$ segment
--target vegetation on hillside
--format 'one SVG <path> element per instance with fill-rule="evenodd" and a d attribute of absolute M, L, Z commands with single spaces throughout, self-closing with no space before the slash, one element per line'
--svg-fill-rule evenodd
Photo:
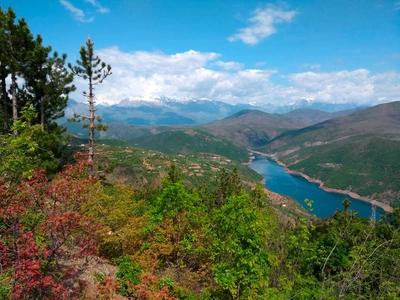
<path fill-rule="evenodd" d="M 97 164 L 98 174 L 107 182 L 113 184 L 118 183 L 131 184 L 137 186 L 147 184 L 154 187 L 161 185 L 161 181 L 166 175 L 171 165 L 175 165 L 181 171 L 181 180 L 187 185 L 192 188 L 199 187 L 205 183 L 210 184 L 218 175 L 223 170 L 230 172 L 236 167 L 243 181 L 251 183 L 255 182 L 259 182 L 263 179 L 261 175 L 237 162 L 226 157 L 211 153 L 165 154 L 157 151 L 134 147 L 124 144 L 122 140 L 118 146 L 118 140 L 100 140 L 96 149 L 98 153 Z M 78 149 L 82 151 L 85 147 L 78 146 Z"/>
<path fill-rule="evenodd" d="M 179 153 L 185 154 L 205 152 L 206 153 L 212 153 L 224 156 L 232 160 L 235 160 L 241 162 L 247 162 L 249 159 L 248 151 L 233 144 L 223 139 L 216 137 L 201 130 L 195 129 L 189 129 L 185 130 L 172 130 L 163 132 L 149 136 L 143 136 L 134 140 L 134 145 L 166 153 L 166 154 Z"/>
<path fill-rule="evenodd" d="M 282 221 L 269 204 L 260 186 L 248 193 L 243 188 L 237 171 L 219 173 L 214 187 L 188 189 L 180 179 L 180 171 L 172 164 L 160 188 L 135 189 L 125 185 L 103 185 L 94 178 L 88 181 L 86 160 L 83 155 L 76 166 L 69 166 L 50 182 L 43 172 L 35 173 L 30 180 L 22 180 L 15 190 L 3 180 L 0 186 L 0 247 L 3 254 L 0 258 L 2 267 L 0 275 L 2 299 L 53 299 L 59 297 L 78 300 L 84 293 L 84 283 L 74 276 L 84 265 L 70 263 L 79 256 L 95 255 L 97 248 L 100 255 L 115 263 L 119 269 L 114 278 L 102 271 L 92 275 L 98 286 L 98 298 L 113 299 L 117 294 L 133 299 L 309 299 L 315 298 L 332 299 L 353 299 L 361 294 L 368 299 L 394 299 L 398 297 L 400 238 L 399 234 L 400 216 L 398 209 L 376 224 L 348 213 L 348 203 L 344 202 L 344 212 L 339 211 L 331 218 L 312 222 L 302 219 L 294 226 Z"/>

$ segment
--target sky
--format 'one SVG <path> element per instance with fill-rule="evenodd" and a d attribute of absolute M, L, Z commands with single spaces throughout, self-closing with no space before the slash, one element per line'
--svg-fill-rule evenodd
<path fill-rule="evenodd" d="M 0 0 L 1 9 L 6 9 L 11 6 L 19 18 L 26 20 L 32 33 L 43 37 L 43 44 L 68 55 L 67 61 L 73 64 L 79 57 L 79 50 L 89 36 L 94 43 L 95 53 L 105 62 L 111 65 L 113 74 L 96 87 L 96 103 L 116 104 L 129 97 L 152 98 L 162 96 L 180 99 L 210 99 L 234 104 L 238 103 L 271 104 L 277 105 L 290 104 L 302 99 L 333 103 L 347 102 L 370 105 L 400 100 L 400 0 L 298 0 L 274 1 L 229 0 Z M 81 102 L 86 101 L 82 94 L 87 88 L 87 82 L 75 79 L 77 90 L 69 97 Z"/>

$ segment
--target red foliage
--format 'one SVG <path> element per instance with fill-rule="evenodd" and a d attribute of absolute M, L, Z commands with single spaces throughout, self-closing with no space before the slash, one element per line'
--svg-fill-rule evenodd
<path fill-rule="evenodd" d="M 12 189 L 0 178 L 0 266 L 0 278 L 9 278 L 8 282 L 1 282 L 11 287 L 11 297 L 15 299 L 60 299 L 66 297 L 70 299 L 76 296 L 80 287 L 71 271 L 60 263 L 63 255 L 70 249 L 78 249 L 77 255 L 82 256 L 97 254 L 95 233 L 97 228 L 92 221 L 81 213 L 80 208 L 87 195 L 86 191 L 88 186 L 97 179 L 88 179 L 86 173 L 88 165 L 79 153 L 76 165 L 67 165 L 64 170 L 54 180 L 49 181 L 44 171 L 37 171 L 31 179 L 21 182 L 16 189 Z"/>
<path fill-rule="evenodd" d="M 100 299 L 104 299 L 111 300 L 115 298 L 116 298 L 118 290 L 120 289 L 120 286 L 115 281 L 115 280 L 110 277 L 106 276 L 104 279 L 104 282 L 98 284 L 97 287 L 99 291 L 100 295 Z"/>

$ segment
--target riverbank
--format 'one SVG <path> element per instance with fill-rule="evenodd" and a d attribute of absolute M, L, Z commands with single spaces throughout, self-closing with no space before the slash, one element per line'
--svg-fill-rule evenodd
<path fill-rule="evenodd" d="M 285 164 L 278 160 L 272 155 L 256 151 L 250 151 L 254 153 L 271 158 L 271 159 L 284 168 L 285 172 L 292 175 L 300 176 L 306 179 L 307 181 L 318 184 L 321 189 L 327 192 L 331 192 L 340 194 L 347 195 L 355 199 L 363 201 L 371 204 L 381 208 L 386 212 L 393 212 L 393 208 L 391 206 L 368 197 L 364 197 L 350 191 L 337 189 L 324 186 L 324 182 L 320 180 L 312 178 L 304 173 L 297 171 L 290 170 Z M 252 160 L 251 159 L 247 165 L 251 164 Z"/>

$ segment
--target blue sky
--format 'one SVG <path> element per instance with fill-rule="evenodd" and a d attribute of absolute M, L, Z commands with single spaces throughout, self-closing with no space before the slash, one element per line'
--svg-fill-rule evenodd
<path fill-rule="evenodd" d="M 68 54 L 68 61 L 73 63 L 78 57 L 79 49 L 90 35 L 95 44 L 95 50 L 102 60 L 112 65 L 113 75 L 96 88 L 97 102 L 116 103 L 125 98 L 140 96 L 146 98 L 164 96 L 182 99 L 191 98 L 204 98 L 232 103 L 282 104 L 294 102 L 304 98 L 324 102 L 353 102 L 363 104 L 372 104 L 400 100 L 400 0 L 297 0 L 279 1 L 223 0 L 38 0 L 29 2 L 21 0 L 1 0 L 0 5 L 4 9 L 11 5 L 19 18 L 25 17 L 33 34 L 41 34 L 45 45 L 51 45 L 55 51 Z M 86 87 L 84 82 L 76 80 L 78 90 L 71 97 L 79 101 L 86 101 L 81 94 Z"/>

